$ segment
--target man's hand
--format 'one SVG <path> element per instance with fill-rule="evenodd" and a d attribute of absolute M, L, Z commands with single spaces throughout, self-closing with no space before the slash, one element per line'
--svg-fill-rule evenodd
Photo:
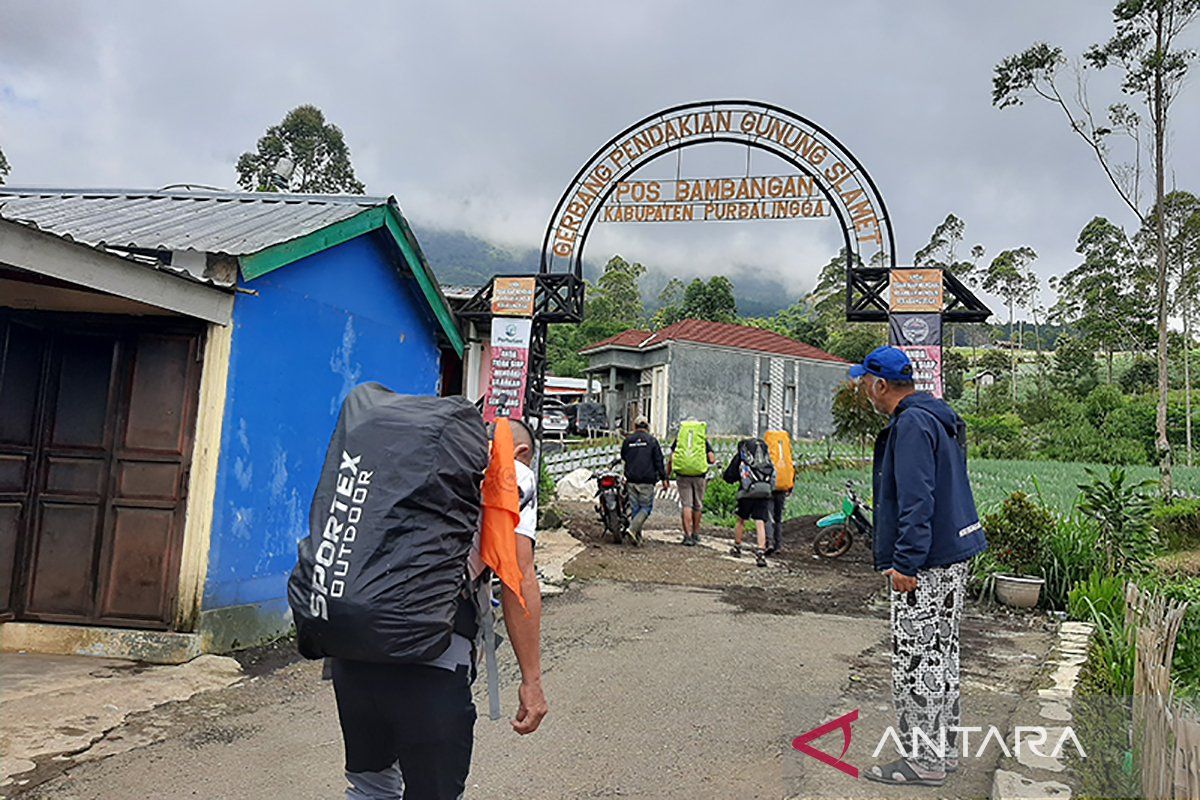
<path fill-rule="evenodd" d="M 530 734 L 537 730 L 548 711 L 548 707 L 540 681 L 536 680 L 528 683 L 522 682 L 519 689 L 519 708 L 515 718 L 511 723 L 514 731 L 520 735 Z"/>
<path fill-rule="evenodd" d="M 665 491 L 669 490 L 670 486 L 669 481 L 664 479 L 661 485 L 663 490 Z"/>
<path fill-rule="evenodd" d="M 904 593 L 915 591 L 918 587 L 918 581 L 916 577 L 907 576 L 893 569 L 888 569 L 883 574 L 891 577 L 892 589 L 897 592 Z"/>

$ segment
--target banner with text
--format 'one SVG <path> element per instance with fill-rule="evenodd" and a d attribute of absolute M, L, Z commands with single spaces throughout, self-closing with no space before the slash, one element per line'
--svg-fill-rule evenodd
<path fill-rule="evenodd" d="M 890 311 L 894 313 L 919 313 L 926 312 L 941 313 L 943 309 L 943 277 L 940 269 L 892 269 L 889 277 L 890 299 Z"/>
<path fill-rule="evenodd" d="M 927 392 L 938 398 L 943 397 L 942 368 L 941 370 L 942 346 L 913 346 L 909 345 L 898 347 L 907 354 L 913 365 L 915 388 L 919 391 Z"/>
<path fill-rule="evenodd" d="M 532 324 L 531 319 L 503 318 L 497 317 L 492 320 L 490 348 L 491 354 L 491 367 L 490 378 L 483 411 L 484 420 L 491 423 L 498 417 L 508 417 L 519 420 L 523 418 L 525 392 L 529 367 L 529 352 Z"/>
<path fill-rule="evenodd" d="M 940 313 L 919 313 L 917 314 L 892 314 L 889 318 L 889 340 L 891 344 L 899 346 L 919 346 L 942 345 L 942 321 Z"/>

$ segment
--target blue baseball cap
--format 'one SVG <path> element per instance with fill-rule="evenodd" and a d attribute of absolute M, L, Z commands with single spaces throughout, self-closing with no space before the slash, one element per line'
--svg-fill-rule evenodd
<path fill-rule="evenodd" d="M 866 374 L 870 374 L 891 381 L 913 381 L 913 368 L 910 360 L 906 354 L 897 348 L 885 345 L 877 348 L 867 355 L 863 363 L 851 367 L 849 373 L 851 378 L 859 378 Z"/>

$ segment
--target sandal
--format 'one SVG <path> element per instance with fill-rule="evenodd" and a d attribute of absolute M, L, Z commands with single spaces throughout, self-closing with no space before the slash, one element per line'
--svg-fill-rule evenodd
<path fill-rule="evenodd" d="M 740 558 L 741 554 L 741 550 L 740 546 L 735 545 L 730 548 L 729 553 L 731 556 Z"/>
<path fill-rule="evenodd" d="M 767 567 L 768 563 L 766 559 L 765 554 L 763 550 L 756 549 L 755 552 L 756 567 Z"/>
<path fill-rule="evenodd" d="M 905 759 L 899 759 L 882 765 L 873 766 L 864 773 L 864 777 L 875 782 L 892 785 L 913 785 L 939 787 L 945 783 L 945 776 L 925 778 L 919 776 Z"/>

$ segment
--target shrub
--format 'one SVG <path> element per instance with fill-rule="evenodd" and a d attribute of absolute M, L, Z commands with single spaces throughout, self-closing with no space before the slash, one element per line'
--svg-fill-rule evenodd
<path fill-rule="evenodd" d="M 708 481 L 703 503 L 705 512 L 713 517 L 710 521 L 714 524 L 725 527 L 733 527 L 735 519 L 737 485 L 714 479 Z"/>
<path fill-rule="evenodd" d="M 1163 544 L 1170 550 L 1182 550 L 1200 547 L 1200 500 L 1177 500 L 1169 505 L 1158 503 L 1151 513 L 1152 522 Z"/>
<path fill-rule="evenodd" d="M 1047 544 L 1042 572 L 1046 582 L 1043 591 L 1043 603 L 1048 607 L 1061 610 L 1068 607 L 1068 592 L 1094 572 L 1103 567 L 1103 560 L 1097 546 L 1098 531 L 1094 522 L 1075 510 L 1069 516 L 1060 516 Z"/>
<path fill-rule="evenodd" d="M 967 424 L 969 441 L 973 455 L 985 458 L 1018 459 L 1025 458 L 1028 454 L 1029 447 L 1023 435 L 1024 423 L 1020 417 L 1012 413 L 993 415 L 965 415 L 964 419 Z"/>
<path fill-rule="evenodd" d="M 1152 502 L 1147 490 L 1156 485 L 1152 479 L 1135 483 L 1127 480 L 1127 475 L 1123 468 L 1113 468 L 1107 479 L 1087 469 L 1091 482 L 1079 486 L 1081 494 L 1079 511 L 1097 521 L 1099 535 L 1097 542 L 1104 556 L 1106 573 L 1110 575 L 1125 573 L 1144 572 L 1156 550 L 1156 536 L 1151 520 Z"/>
<path fill-rule="evenodd" d="M 1047 544 L 1055 527 L 1054 514 L 1022 492 L 1015 492 L 1002 502 L 999 510 L 985 516 L 982 522 L 996 560 L 1018 576 L 1031 576 L 1040 572 L 1044 564 Z"/>
<path fill-rule="evenodd" d="M 1158 370 L 1155 360 L 1147 357 L 1137 357 L 1118 379 L 1121 390 L 1128 394 L 1139 394 L 1151 391 L 1157 386 Z"/>
<path fill-rule="evenodd" d="M 556 493 L 556 483 L 547 470 L 544 459 L 539 463 L 538 500 L 541 505 L 547 504 L 555 499 Z"/>

